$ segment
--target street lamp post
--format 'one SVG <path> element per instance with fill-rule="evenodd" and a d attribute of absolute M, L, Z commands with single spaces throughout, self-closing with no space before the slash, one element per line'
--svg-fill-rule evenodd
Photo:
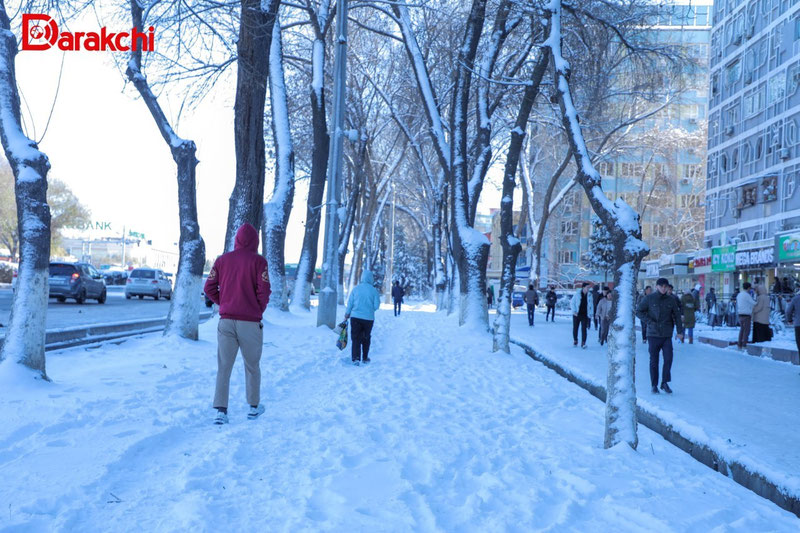
<path fill-rule="evenodd" d="M 327 182 L 326 223 L 323 256 L 321 287 L 318 309 L 317 326 L 324 324 L 332 329 L 336 324 L 338 278 L 339 208 L 343 143 L 343 133 L 345 105 L 346 77 L 347 25 L 348 0 L 338 0 L 337 7 L 336 44 L 334 66 L 334 89 L 333 138 L 330 143 L 328 163 Z"/>

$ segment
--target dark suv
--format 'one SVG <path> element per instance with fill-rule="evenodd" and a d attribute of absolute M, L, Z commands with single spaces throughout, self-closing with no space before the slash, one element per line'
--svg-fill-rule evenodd
<path fill-rule="evenodd" d="M 49 266 L 49 298 L 55 298 L 60 302 L 64 302 L 68 298 L 74 298 L 78 304 L 82 304 L 88 299 L 95 299 L 101 304 L 105 303 L 107 294 L 103 276 L 91 265 L 84 263 L 60 263 L 51 262 Z"/>

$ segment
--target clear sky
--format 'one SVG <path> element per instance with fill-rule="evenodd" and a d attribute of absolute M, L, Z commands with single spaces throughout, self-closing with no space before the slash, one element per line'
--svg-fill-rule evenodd
<path fill-rule="evenodd" d="M 83 204 L 89 208 L 95 221 L 110 222 L 115 230 L 121 232 L 122 226 L 147 235 L 156 245 L 177 242 L 179 236 L 176 172 L 170 153 L 145 105 L 114 65 L 112 55 L 124 52 L 63 52 L 51 49 L 47 51 L 20 51 L 16 62 L 18 83 L 24 97 L 22 110 L 26 133 L 37 140 L 41 139 L 40 148 L 48 155 L 52 167 L 49 175 L 67 183 Z M 159 100 L 180 136 L 194 140 L 198 146 L 197 195 L 200 230 L 206 242 L 208 258 L 214 258 L 222 251 L 229 198 L 235 179 L 233 128 L 234 69 L 197 108 L 183 111 L 180 123 L 176 121 L 180 100 L 161 95 Z M 295 200 L 286 242 L 286 262 L 297 262 L 302 244 L 307 188 L 305 179 L 297 183 Z M 482 206 L 499 205 L 499 190 L 488 182 L 483 193 Z M 71 30 L 97 30 L 94 18 L 71 24 Z M 265 189 L 271 192 L 273 176 L 268 169 Z M 60 86 L 58 80 L 63 56 L 64 63 Z M 44 131 L 51 109 L 52 115 L 46 133 Z"/>

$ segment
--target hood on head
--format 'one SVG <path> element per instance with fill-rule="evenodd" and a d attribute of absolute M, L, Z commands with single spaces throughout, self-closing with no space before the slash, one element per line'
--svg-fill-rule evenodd
<path fill-rule="evenodd" d="M 252 225 L 248 223 L 244 223 L 240 227 L 237 232 L 235 239 L 235 243 L 234 250 L 244 249 L 253 252 L 257 252 L 258 248 L 258 233 Z"/>
<path fill-rule="evenodd" d="M 361 283 L 366 283 L 372 285 L 374 282 L 374 277 L 371 271 L 369 270 L 364 270 L 362 273 L 361 279 Z"/>

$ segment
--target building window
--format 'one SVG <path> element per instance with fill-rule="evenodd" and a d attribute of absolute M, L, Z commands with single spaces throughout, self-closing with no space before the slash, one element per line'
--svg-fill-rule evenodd
<path fill-rule="evenodd" d="M 700 164 L 687 164 L 683 166 L 683 178 L 690 179 L 688 180 L 693 180 L 700 176 L 702 165 Z"/>
<path fill-rule="evenodd" d="M 573 236 L 577 235 L 578 225 L 577 221 L 571 220 L 562 220 L 560 225 L 561 229 L 561 234 L 565 236 Z"/>
<path fill-rule="evenodd" d="M 756 203 L 756 199 L 757 189 L 755 185 L 747 186 L 741 189 L 741 201 L 739 205 L 739 209 L 754 206 Z"/>
<path fill-rule="evenodd" d="M 661 238 L 666 237 L 667 233 L 667 229 L 665 224 L 655 223 L 652 226 L 652 233 L 653 237 L 657 238 Z"/>
<path fill-rule="evenodd" d="M 762 190 L 763 198 L 764 202 L 769 202 L 777 200 L 778 196 L 777 187 L 777 176 L 772 176 L 764 178 L 762 182 Z"/>
<path fill-rule="evenodd" d="M 640 163 L 620 163 L 620 175 L 623 177 L 641 177 L 644 172 L 644 166 Z"/>
<path fill-rule="evenodd" d="M 738 59 L 727 66 L 725 71 L 726 77 L 726 85 L 731 86 L 739 80 L 741 76 L 741 63 Z"/>
<path fill-rule="evenodd" d="M 708 15 L 709 15 L 709 6 L 696 6 L 696 25 L 701 26 L 705 26 L 710 24 Z"/>
<path fill-rule="evenodd" d="M 763 87 L 744 97 L 744 109 L 745 117 L 751 117 L 758 114 L 763 109 L 764 103 L 764 92 Z"/>
<path fill-rule="evenodd" d="M 768 103 L 771 105 L 780 101 L 785 97 L 786 75 L 785 71 L 777 74 L 771 78 L 768 83 Z"/>
<path fill-rule="evenodd" d="M 600 174 L 604 176 L 614 176 L 614 163 L 609 161 L 603 161 L 597 164 L 597 169 Z"/>
<path fill-rule="evenodd" d="M 698 199 L 697 195 L 692 194 L 688 195 L 679 195 L 679 204 L 681 208 L 693 208 L 697 207 Z"/>
<path fill-rule="evenodd" d="M 577 253 L 575 251 L 565 250 L 559 250 L 557 253 L 557 259 L 559 263 L 564 264 L 570 264 L 576 262 Z"/>

